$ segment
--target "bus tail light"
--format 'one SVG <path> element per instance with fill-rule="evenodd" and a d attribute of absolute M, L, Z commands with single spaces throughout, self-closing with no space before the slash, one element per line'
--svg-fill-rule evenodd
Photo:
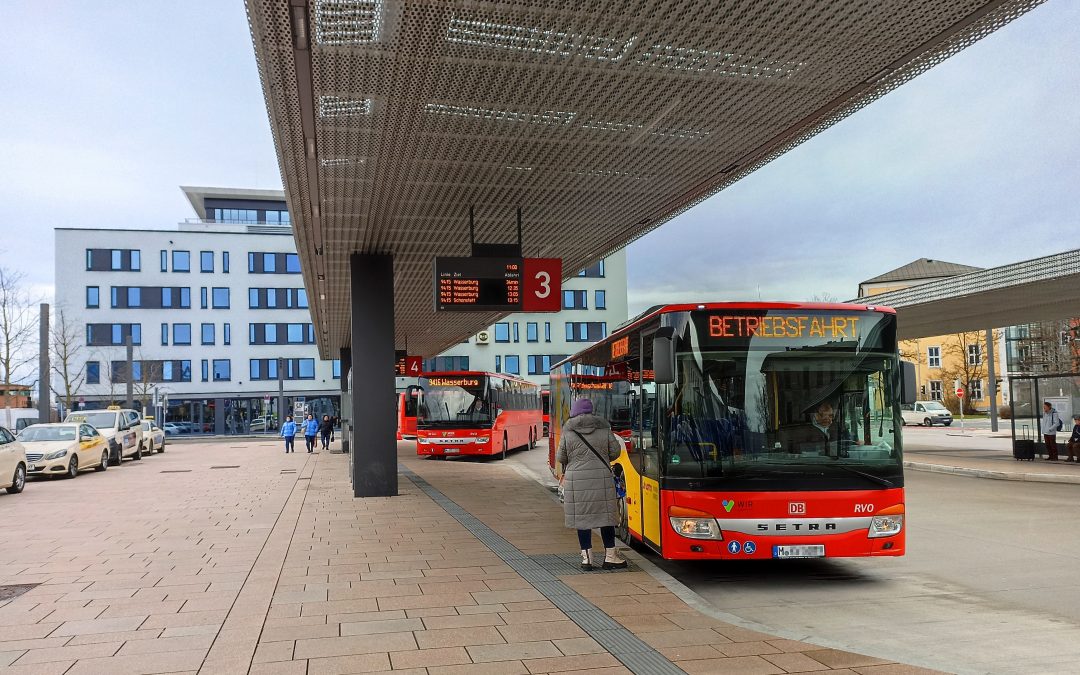
<path fill-rule="evenodd" d="M 898 505 L 881 510 L 873 518 L 868 533 L 868 538 L 879 538 L 893 536 L 901 532 L 903 528 L 904 518 L 904 505 Z"/>
<path fill-rule="evenodd" d="M 693 539 L 714 539 L 719 540 L 723 539 L 719 524 L 714 517 L 707 513 L 679 506 L 671 506 L 669 510 L 669 519 L 673 529 L 682 536 Z"/>

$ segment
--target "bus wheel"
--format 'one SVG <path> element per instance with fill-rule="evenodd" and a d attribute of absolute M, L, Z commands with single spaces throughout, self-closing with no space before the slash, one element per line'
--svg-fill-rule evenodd
<path fill-rule="evenodd" d="M 508 444 L 508 439 L 506 434 L 504 433 L 503 439 L 502 450 L 499 456 L 499 460 L 505 460 L 507 456 Z"/>

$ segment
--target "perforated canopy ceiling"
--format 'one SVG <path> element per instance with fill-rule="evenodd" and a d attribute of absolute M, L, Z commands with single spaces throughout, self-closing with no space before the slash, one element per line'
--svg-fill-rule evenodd
<path fill-rule="evenodd" d="M 523 208 L 525 255 L 563 258 L 568 275 L 629 243 L 866 104 L 1027 11 L 1040 0 L 731 0 L 727 1 L 523 0 L 518 2 L 347 0 L 246 0 L 255 49 L 321 351 L 328 358 L 350 343 L 349 253 L 394 254 L 397 343 L 415 353 L 433 355 L 495 320 L 492 314 L 434 314 L 432 258 L 470 254 L 467 209 L 475 206 L 478 241 L 509 244 L 516 240 L 515 208 Z"/>

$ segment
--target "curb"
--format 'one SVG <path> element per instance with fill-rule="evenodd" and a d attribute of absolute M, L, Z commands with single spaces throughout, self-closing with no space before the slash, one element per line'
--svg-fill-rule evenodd
<path fill-rule="evenodd" d="M 904 468 L 910 470 L 954 475 L 977 478 L 1012 481 L 1069 484 L 1080 484 L 1080 475 L 1063 474 L 1022 473 L 988 470 L 920 462 L 904 461 Z"/>

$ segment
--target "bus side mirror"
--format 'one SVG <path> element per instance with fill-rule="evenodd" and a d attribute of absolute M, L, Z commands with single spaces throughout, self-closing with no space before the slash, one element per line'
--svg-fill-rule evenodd
<path fill-rule="evenodd" d="M 915 366 L 912 362 L 901 361 L 901 404 L 914 404 L 917 399 L 917 387 Z"/>
<path fill-rule="evenodd" d="M 674 345 L 673 341 L 674 331 L 673 327 L 662 327 L 653 336 L 653 354 L 654 380 L 656 384 L 674 384 L 675 378 Z"/>

